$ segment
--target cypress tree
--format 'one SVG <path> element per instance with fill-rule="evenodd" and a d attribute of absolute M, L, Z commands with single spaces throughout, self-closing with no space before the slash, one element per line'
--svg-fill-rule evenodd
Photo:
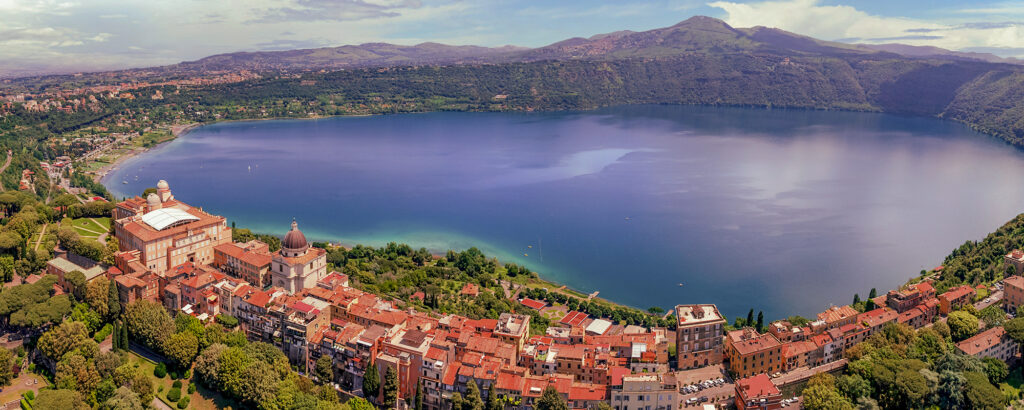
<path fill-rule="evenodd" d="M 119 298 L 119 294 L 115 280 L 110 280 L 110 286 L 108 290 L 108 299 L 107 301 L 109 310 L 109 314 L 111 318 L 117 318 L 121 313 L 121 304 Z"/>
<path fill-rule="evenodd" d="M 860 303 L 861 301 L 859 295 L 860 294 L 855 294 L 853 300 L 853 304 L 855 305 Z"/>
<path fill-rule="evenodd" d="M 417 384 L 417 388 L 415 396 L 414 405 L 414 410 L 423 410 L 423 400 L 422 379 Z"/>
<path fill-rule="evenodd" d="M 748 313 L 746 320 L 746 326 L 752 326 L 754 322 L 754 310 L 755 309 L 751 308 Z"/>
<path fill-rule="evenodd" d="M 363 394 L 368 398 L 372 398 L 375 400 L 379 393 L 380 384 L 379 375 L 375 363 L 371 363 L 365 370 L 362 385 Z"/>
<path fill-rule="evenodd" d="M 869 299 L 874 299 L 877 295 L 876 289 L 874 288 L 872 288 L 869 293 Z"/>
<path fill-rule="evenodd" d="M 757 319 L 756 327 L 759 332 L 763 329 L 764 325 L 764 318 L 763 311 L 759 311 Z"/>

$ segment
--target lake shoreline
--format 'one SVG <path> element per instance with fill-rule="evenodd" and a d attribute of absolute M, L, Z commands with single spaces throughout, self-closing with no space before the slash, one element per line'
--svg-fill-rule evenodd
<path fill-rule="evenodd" d="M 717 300 L 729 317 L 757 308 L 770 317 L 819 312 L 823 306 L 848 298 L 867 282 L 881 289 L 899 285 L 919 269 L 916 264 L 888 263 L 901 246 L 885 251 L 859 239 L 864 235 L 895 245 L 917 236 L 897 225 L 850 230 L 864 213 L 878 207 L 873 200 L 835 209 L 833 194 L 861 197 L 868 186 L 854 181 L 843 192 L 799 198 L 784 195 L 818 172 L 843 171 L 833 165 L 871 157 L 874 170 L 899 165 L 902 172 L 888 185 L 899 186 L 919 176 L 923 162 L 906 162 L 904 151 L 929 146 L 939 152 L 980 146 L 986 151 L 1008 151 L 959 138 L 973 132 L 938 122 L 882 114 L 702 107 L 637 106 L 582 113 L 514 113 L 504 114 L 432 113 L 422 116 L 360 115 L 371 120 L 288 121 L 307 118 L 272 118 L 229 122 L 281 120 L 270 125 L 234 125 L 194 131 L 202 124 L 190 126 L 189 138 L 132 164 L 148 163 L 136 182 L 134 165 L 123 166 L 105 181 L 126 196 L 142 190 L 148 181 L 166 177 L 189 192 L 179 194 L 257 230 L 275 232 L 277 226 L 267 222 L 286 211 L 320 232 L 310 236 L 348 244 L 383 245 L 390 240 L 429 248 L 436 253 L 475 246 L 503 261 L 530 267 L 549 283 L 564 284 L 585 294 L 600 290 L 600 295 L 621 305 L 641 308 Z M 944 230 L 928 230 L 932 239 L 903 256 L 908 261 L 940 260 L 953 238 L 980 236 L 983 232 L 956 223 Z M 771 221 L 743 204 L 750 201 L 780 203 L 786 208 L 811 206 L 830 228 L 796 219 L 780 219 L 784 225 L 760 227 Z M 750 172 L 778 167 L 777 157 L 800 159 L 792 167 L 795 179 L 783 185 L 763 185 L 757 176 L 727 164 L 751 164 Z M 834 265 L 843 255 L 827 256 L 830 249 L 848 246 L 882 257 L 865 259 L 870 263 Z M 825 282 L 800 279 L 809 271 L 827 270 L 848 285 L 828 290 Z M 710 198 L 694 196 L 714 185 L 730 197 L 764 186 L 765 197 Z M 745 259 L 721 258 L 725 241 L 755 252 Z M 791 254 L 791 262 L 763 264 L 745 261 L 775 258 L 766 250 L 781 247 Z M 809 148 L 835 156 L 856 147 L 856 156 L 841 155 L 828 162 L 804 155 Z M 584 205 L 557 192 L 595 198 L 605 205 Z M 609 147 L 633 153 L 628 157 L 589 154 Z M 674 242 L 694 250 L 683 254 L 666 251 Z M 640 175 L 679 177 L 632 183 Z M 898 196 L 886 195 L 904 207 L 904 199 L 915 194 L 901 192 Z M 723 150 L 726 142 L 747 147 L 748 151 Z M 538 259 L 538 238 L 543 238 L 545 260 Z M 280 193 L 269 197 L 259 194 L 272 186 Z M 702 155 L 713 155 L 724 159 L 707 164 Z M 662 208 L 670 202 L 688 204 L 686 208 Z M 805 298 L 792 295 L 798 288 L 808 292 Z M 293 141 L 298 146 L 281 148 L 281 141 Z M 341 180 L 310 175 L 345 175 Z M 757 297 L 736 297 L 749 289 Z M 976 226 L 996 224 L 988 217 Z M 1004 206 L 991 207 L 998 218 Z M 808 241 L 815 246 L 787 246 Z M 837 228 L 846 235 L 826 234 Z M 614 248 L 626 253 L 613 258 Z M 305 184 L 288 184 L 302 177 Z M 117 185 L 124 176 L 130 185 Z M 439 183 L 441 175 L 455 177 Z"/>

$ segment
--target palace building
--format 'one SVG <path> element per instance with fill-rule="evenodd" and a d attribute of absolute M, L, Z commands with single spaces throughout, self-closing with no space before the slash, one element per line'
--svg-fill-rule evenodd
<path fill-rule="evenodd" d="M 170 268 L 186 262 L 201 264 L 210 264 L 214 262 L 214 247 L 232 241 L 231 227 L 227 226 L 225 217 L 212 215 L 175 199 L 166 181 L 160 180 L 157 186 L 157 192 L 149 194 L 145 200 L 137 196 L 119 203 L 113 211 L 114 219 L 113 224 L 115 236 L 118 240 L 120 251 L 138 251 L 138 262 L 151 272 L 161 275 Z"/>
<path fill-rule="evenodd" d="M 317 282 L 327 276 L 326 250 L 309 246 L 304 234 L 297 228 L 297 222 L 293 221 L 290 230 L 282 240 L 282 249 L 272 254 L 271 273 L 272 285 L 285 289 L 290 294 L 300 292 L 305 288 L 315 287 Z"/>

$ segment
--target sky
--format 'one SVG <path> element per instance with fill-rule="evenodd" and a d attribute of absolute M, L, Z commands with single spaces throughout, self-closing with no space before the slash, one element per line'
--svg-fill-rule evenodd
<path fill-rule="evenodd" d="M 494 46 L 509 45 L 537 47 L 572 37 L 581 37 L 627 29 L 637 31 L 669 26 L 697 14 L 719 18 L 736 27 L 769 26 L 826 40 L 867 43 L 906 43 L 1024 58 L 1024 1 L 885 0 L 775 0 L 767 1 L 715 0 L 343 0 L 0 0 L 0 75 L 101 70 L 171 64 L 226 52 L 309 48 L 378 42 L 412 45 L 429 41 L 449 44 Z"/>

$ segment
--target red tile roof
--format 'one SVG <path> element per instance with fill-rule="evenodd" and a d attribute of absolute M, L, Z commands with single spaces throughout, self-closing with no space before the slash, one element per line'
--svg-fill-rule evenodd
<path fill-rule="evenodd" d="M 966 354 L 974 356 L 984 351 L 1001 343 L 1006 333 L 1002 326 L 998 326 L 987 330 L 958 343 L 956 347 Z"/>
<path fill-rule="evenodd" d="M 525 306 L 532 309 L 539 310 L 548 305 L 544 302 L 532 299 L 523 298 L 520 303 Z"/>
<path fill-rule="evenodd" d="M 771 380 L 767 374 L 762 373 L 754 376 L 736 381 L 736 390 L 744 402 L 762 398 L 766 398 L 781 395 L 781 393 Z"/>
<path fill-rule="evenodd" d="M 572 326 L 581 326 L 583 322 L 587 319 L 588 315 L 585 313 L 577 311 L 570 311 L 558 322 Z"/>

